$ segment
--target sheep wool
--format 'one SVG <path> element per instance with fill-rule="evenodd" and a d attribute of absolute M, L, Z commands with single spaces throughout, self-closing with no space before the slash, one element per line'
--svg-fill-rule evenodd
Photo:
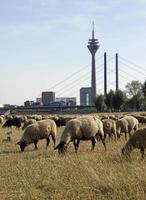
<path fill-rule="evenodd" d="M 37 122 L 36 121 L 35 119 L 28 119 L 28 120 L 24 122 L 22 129 L 24 130 L 26 127 Z"/>
<path fill-rule="evenodd" d="M 105 119 L 101 121 L 103 122 L 103 128 L 105 136 L 108 135 L 109 135 L 109 137 L 110 139 L 113 135 L 115 140 L 117 139 L 116 134 L 116 122 L 114 120 L 110 119 Z"/>
<path fill-rule="evenodd" d="M 61 139 L 60 137 L 60 142 L 55 149 L 57 149 L 61 152 L 64 152 L 66 149 L 68 144 L 73 141 L 75 149 L 76 151 L 79 146 L 80 139 L 81 140 L 91 140 L 93 149 L 94 149 L 95 143 L 95 137 L 100 136 L 101 139 L 105 147 L 106 148 L 104 140 L 103 124 L 102 123 L 98 118 L 91 116 L 82 116 L 84 117 L 79 117 L 75 119 L 69 120 L 66 125 L 62 134 Z M 76 142 L 77 139 L 77 144 Z"/>
<path fill-rule="evenodd" d="M 47 120 L 42 120 L 30 125 L 25 128 L 27 129 L 25 129 L 21 139 L 20 140 L 17 144 L 19 144 L 22 152 L 23 150 L 24 152 L 24 148 L 29 145 L 29 144 L 34 143 L 36 150 L 37 148 L 37 142 L 42 139 L 46 139 L 47 141 L 47 146 L 49 145 L 50 139 L 49 140 L 50 136 L 51 136 L 54 142 L 54 146 L 55 148 L 56 134 L 56 125 L 54 121 L 49 119 L 45 119 Z"/>
<path fill-rule="evenodd" d="M 130 153 L 133 151 L 131 150 L 138 148 L 136 149 L 140 149 L 142 158 L 144 158 L 144 154 L 146 146 L 146 128 L 142 128 L 140 129 L 139 129 L 136 131 L 135 132 L 129 139 L 125 145 L 122 149 L 122 153 L 127 156 L 130 156 Z"/>
<path fill-rule="evenodd" d="M 125 138 L 127 141 L 127 134 L 128 132 L 130 138 L 133 130 L 134 131 L 138 129 L 138 120 L 132 116 L 126 116 L 122 118 L 118 120 L 117 119 L 116 125 L 117 137 L 119 138 L 122 132 L 125 133 Z"/>

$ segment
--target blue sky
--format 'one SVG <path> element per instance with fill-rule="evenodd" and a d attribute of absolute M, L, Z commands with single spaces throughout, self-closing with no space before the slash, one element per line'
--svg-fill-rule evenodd
<path fill-rule="evenodd" d="M 88 40 L 91 36 L 92 22 L 94 19 L 95 27 L 95 37 L 99 39 L 100 47 L 96 55 L 97 87 L 97 93 L 103 93 L 103 54 L 106 50 L 109 59 L 108 66 L 108 89 L 115 89 L 115 63 L 114 56 L 117 51 L 120 57 L 119 68 L 120 68 L 119 81 L 120 88 L 124 89 L 126 83 L 136 79 L 144 83 L 146 75 L 146 62 L 145 58 L 146 38 L 146 0 L 68 0 L 0 0 L 0 91 L 0 104 L 4 104 L 8 103 L 22 105 L 25 100 L 35 100 L 35 98 L 41 96 L 41 91 L 45 91 L 50 90 L 55 92 L 57 97 L 64 96 L 77 96 L 79 102 L 79 89 L 82 87 L 90 86 L 90 67 L 91 57 L 87 47 Z"/>

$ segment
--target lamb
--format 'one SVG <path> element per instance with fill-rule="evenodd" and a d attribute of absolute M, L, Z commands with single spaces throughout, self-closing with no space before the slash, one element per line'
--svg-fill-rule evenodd
<path fill-rule="evenodd" d="M 127 133 L 129 133 L 129 137 L 131 137 L 131 134 L 133 130 L 137 130 L 138 128 L 138 120 L 132 116 L 126 116 L 122 118 L 118 120 L 117 120 L 116 124 L 117 136 L 119 139 L 121 135 L 121 133 L 125 133 L 125 140 L 127 140 Z"/>
<path fill-rule="evenodd" d="M 131 150 L 137 149 L 135 148 L 140 149 L 142 158 L 144 158 L 144 154 L 146 146 L 146 128 L 142 128 L 140 129 L 139 129 L 136 131 L 135 132 L 129 139 L 125 145 L 122 149 L 122 154 L 123 154 L 129 157 L 131 152 L 133 151 Z"/>
<path fill-rule="evenodd" d="M 95 145 L 96 141 L 95 138 L 100 137 L 105 148 L 106 151 L 105 137 L 104 139 L 103 125 L 101 121 L 95 117 L 89 116 L 84 116 L 78 118 L 69 120 L 66 125 L 63 132 L 61 137 L 60 142 L 55 148 L 56 150 L 57 148 L 60 153 L 64 153 L 66 150 L 70 142 L 73 142 L 76 153 L 77 152 L 79 145 L 80 140 L 91 140 L 92 144 L 92 150 L 94 150 Z"/>
<path fill-rule="evenodd" d="M 113 135 L 115 140 L 117 139 L 116 134 L 116 122 L 114 120 L 110 119 L 104 119 L 103 121 L 102 119 L 103 124 L 103 128 L 105 136 L 106 138 L 106 134 L 107 136 L 108 134 L 110 139 Z"/>
<path fill-rule="evenodd" d="M 20 148 L 22 152 L 24 151 L 25 147 L 29 145 L 30 144 L 34 143 L 35 147 L 35 149 L 37 149 L 37 145 L 38 141 L 42 139 L 46 139 L 47 143 L 46 142 L 46 146 L 48 146 L 50 142 L 50 136 L 51 136 L 54 143 L 54 147 L 55 147 L 56 137 L 56 125 L 54 121 L 49 119 L 44 120 L 38 121 L 37 122 L 26 127 L 22 136 L 20 140 L 17 144 L 20 145 Z"/>

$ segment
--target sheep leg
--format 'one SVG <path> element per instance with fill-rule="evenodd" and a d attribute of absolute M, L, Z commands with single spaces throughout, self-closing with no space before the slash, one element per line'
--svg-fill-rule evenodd
<path fill-rule="evenodd" d="M 94 137 L 91 139 L 92 145 L 91 151 L 93 151 L 95 147 L 96 141 Z"/>
<path fill-rule="evenodd" d="M 107 150 L 105 140 L 106 139 L 101 136 L 103 135 L 100 135 L 100 138 L 104 146 L 105 150 L 106 152 Z"/>
<path fill-rule="evenodd" d="M 127 142 L 127 132 L 125 132 L 125 139 Z"/>
<path fill-rule="evenodd" d="M 142 158 L 143 160 L 144 156 L 145 150 L 143 146 L 142 145 L 140 149 Z"/>
<path fill-rule="evenodd" d="M 78 150 L 79 146 L 80 141 L 81 140 L 77 139 L 77 144 L 76 142 L 77 148 Z"/>
<path fill-rule="evenodd" d="M 38 141 L 35 141 L 34 143 L 35 149 L 38 149 L 37 145 Z"/>
<path fill-rule="evenodd" d="M 131 132 L 129 132 L 129 139 L 131 136 Z"/>
<path fill-rule="evenodd" d="M 114 129 L 113 132 L 114 140 L 117 141 L 117 137 L 116 132 Z"/>
<path fill-rule="evenodd" d="M 77 153 L 77 152 L 79 145 L 80 140 L 77 139 L 77 143 L 75 139 L 74 138 L 73 142 L 76 153 Z"/>
<path fill-rule="evenodd" d="M 54 149 L 56 144 L 56 139 L 54 135 L 51 135 L 52 139 L 54 143 Z"/>
<path fill-rule="evenodd" d="M 47 148 L 50 142 L 50 139 L 48 138 L 46 138 L 47 141 L 46 146 Z"/>

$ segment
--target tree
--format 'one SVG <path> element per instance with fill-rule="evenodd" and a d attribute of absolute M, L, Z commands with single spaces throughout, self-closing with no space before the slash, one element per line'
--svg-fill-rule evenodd
<path fill-rule="evenodd" d="M 113 106 L 114 92 L 113 90 L 110 90 L 108 94 L 105 95 L 105 104 L 106 104 L 108 109 L 112 110 L 114 107 Z"/>
<path fill-rule="evenodd" d="M 114 95 L 113 100 L 113 105 L 114 109 L 119 110 L 124 103 L 125 103 L 127 98 L 125 93 L 123 91 L 119 90 L 117 90 Z"/>
<path fill-rule="evenodd" d="M 142 87 L 142 89 L 144 96 L 145 100 L 146 98 L 146 79 Z"/>
<path fill-rule="evenodd" d="M 95 100 L 95 106 L 97 110 L 97 111 L 101 112 L 105 111 L 107 107 L 105 103 L 105 99 L 104 95 L 100 94 L 102 95 L 98 95 Z"/>
<path fill-rule="evenodd" d="M 142 93 L 140 92 L 138 93 L 136 94 L 138 95 L 135 95 L 129 99 L 127 101 L 125 104 L 125 109 L 127 110 L 131 109 L 130 110 L 134 111 L 138 110 L 138 111 L 142 109 L 144 102 L 144 97 Z"/>
<path fill-rule="evenodd" d="M 142 83 L 138 82 L 140 81 L 134 81 L 134 79 L 131 83 L 127 83 L 125 87 L 126 87 L 127 94 L 130 96 L 134 96 L 138 94 L 138 93 L 142 93 Z"/>

